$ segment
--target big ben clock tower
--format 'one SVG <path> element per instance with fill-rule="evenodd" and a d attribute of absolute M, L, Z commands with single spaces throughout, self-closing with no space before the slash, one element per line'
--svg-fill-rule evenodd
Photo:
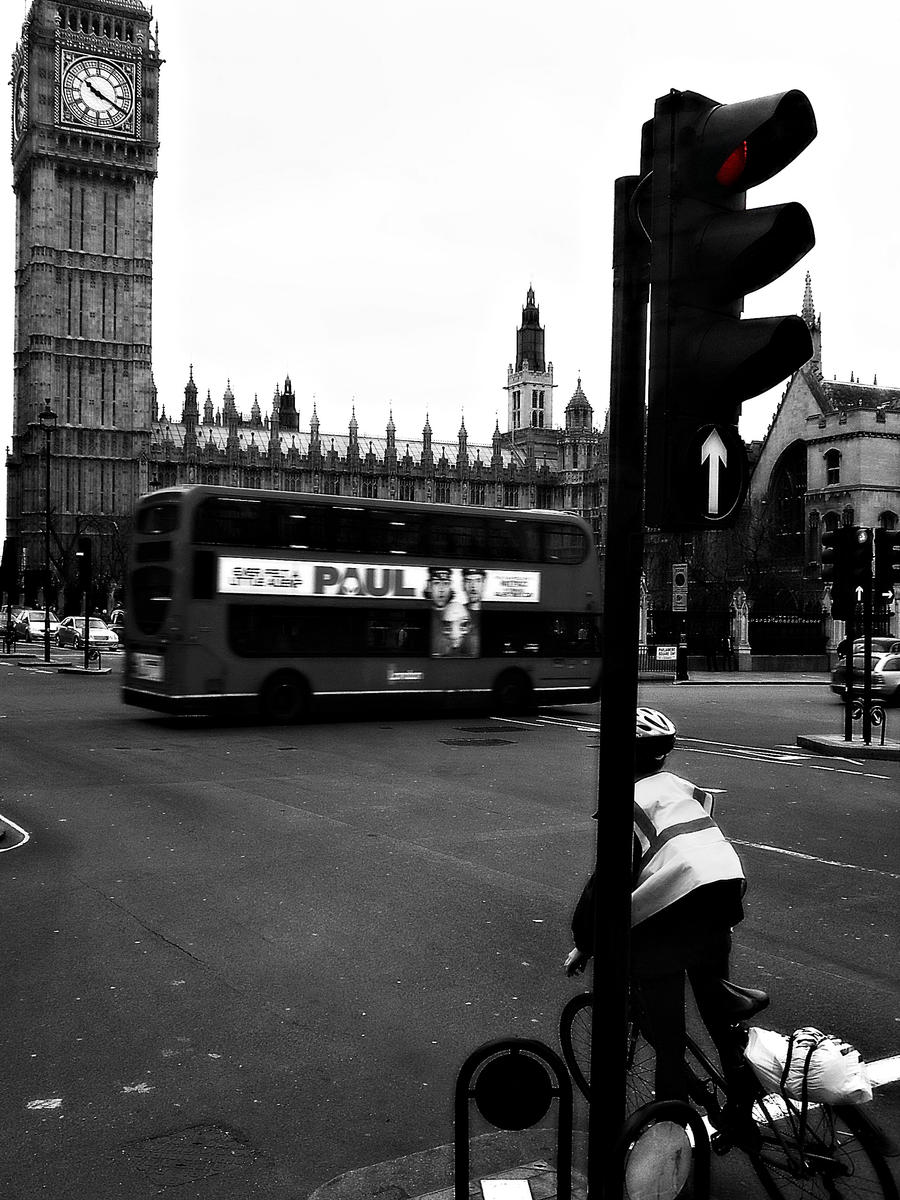
<path fill-rule="evenodd" d="M 92 536 L 95 574 L 113 576 L 136 496 L 147 488 L 146 465 L 154 403 L 151 355 L 152 243 L 153 188 L 157 168 L 159 54 L 148 9 L 138 0 L 83 0 L 79 3 L 34 0 L 12 60 L 12 165 L 17 208 L 16 240 L 13 444 L 8 461 L 8 534 L 18 537 L 33 588 L 43 579 L 45 515 L 49 498 L 51 538 L 51 595 L 71 573 L 74 543 L 80 534 Z"/>

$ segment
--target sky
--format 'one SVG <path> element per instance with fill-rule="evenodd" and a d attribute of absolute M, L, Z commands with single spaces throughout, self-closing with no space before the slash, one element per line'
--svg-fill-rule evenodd
<path fill-rule="evenodd" d="M 265 0 L 252 6 L 217 0 L 155 0 L 162 58 L 159 171 L 154 200 L 153 366 L 160 406 L 179 418 L 190 367 L 203 402 L 208 389 L 217 408 L 229 383 L 245 416 L 255 396 L 268 414 L 276 385 L 291 377 L 304 430 L 315 403 L 323 435 L 346 432 L 354 406 L 361 436 L 381 437 L 392 413 L 399 445 L 420 435 L 427 414 L 436 440 L 454 440 L 464 419 L 470 444 L 489 442 L 496 420 L 506 428 L 506 376 L 528 287 L 534 287 L 556 383 L 553 422 L 558 427 L 579 378 L 601 426 L 608 406 L 612 279 L 612 197 L 615 177 L 638 172 L 641 126 L 669 89 L 692 90 L 724 103 L 800 88 L 816 110 L 819 136 L 793 164 L 747 196 L 751 206 L 798 200 L 810 211 L 818 244 L 792 271 L 746 300 L 746 317 L 799 312 L 808 270 L 822 326 L 825 377 L 900 386 L 900 342 L 894 298 L 900 239 L 895 215 L 898 173 L 893 124 L 899 10 L 862 0 L 851 8 L 769 0 L 743 5 L 672 0 L 610 5 L 593 0 L 339 0 Z M 0 405 L 3 446 L 11 441 L 15 205 L 7 156 L 7 188 L 0 190 L 0 362 L 6 363 Z M 747 440 L 764 436 L 783 388 L 744 404 L 739 430 Z M 2 0 L 1 43 L 12 55 L 29 3 Z"/>

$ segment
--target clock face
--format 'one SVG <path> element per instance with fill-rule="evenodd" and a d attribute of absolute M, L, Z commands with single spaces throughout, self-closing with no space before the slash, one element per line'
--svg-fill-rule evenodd
<path fill-rule="evenodd" d="M 134 132 L 135 93 L 133 64 L 93 56 L 68 57 L 64 60 L 61 84 L 62 118 L 64 122 L 99 130 L 126 132 Z"/>
<path fill-rule="evenodd" d="M 19 67 L 15 78 L 13 104 L 13 135 L 15 140 L 19 139 L 24 131 L 27 119 L 27 76 L 24 67 Z"/>

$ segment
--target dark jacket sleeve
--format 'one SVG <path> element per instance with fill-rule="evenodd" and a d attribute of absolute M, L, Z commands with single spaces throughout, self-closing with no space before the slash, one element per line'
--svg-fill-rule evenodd
<path fill-rule="evenodd" d="M 593 918 L 594 892 L 594 876 L 592 873 L 575 907 L 572 919 L 572 932 L 575 945 L 580 952 L 591 956 L 594 946 L 594 922 Z M 636 836 L 633 840 L 632 889 L 635 885 L 640 864 L 640 844 Z"/>
<path fill-rule="evenodd" d="M 575 945 L 581 953 L 588 955 L 593 954 L 594 940 L 593 924 L 594 886 L 594 875 L 592 874 L 584 888 L 576 905 L 572 919 L 572 932 Z"/>

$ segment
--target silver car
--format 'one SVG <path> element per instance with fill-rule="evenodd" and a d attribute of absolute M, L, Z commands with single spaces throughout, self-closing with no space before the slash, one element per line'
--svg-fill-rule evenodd
<path fill-rule="evenodd" d="M 80 650 L 84 647 L 84 617 L 68 616 L 60 624 L 56 639 L 58 647 L 70 646 Z M 119 647 L 119 640 L 115 633 L 110 629 L 102 619 L 91 617 L 89 621 L 89 642 L 92 647 L 111 650 Z"/>
<path fill-rule="evenodd" d="M 871 694 L 873 699 L 883 700 L 886 704 L 892 701 L 900 701 L 900 641 L 888 640 L 888 648 L 885 653 L 881 647 L 874 646 L 871 658 Z M 865 658 L 861 643 L 855 643 L 852 664 L 852 682 L 855 695 L 862 695 L 864 679 Z M 832 674 L 831 690 L 843 698 L 846 694 L 847 679 L 846 663 L 842 661 Z"/>

